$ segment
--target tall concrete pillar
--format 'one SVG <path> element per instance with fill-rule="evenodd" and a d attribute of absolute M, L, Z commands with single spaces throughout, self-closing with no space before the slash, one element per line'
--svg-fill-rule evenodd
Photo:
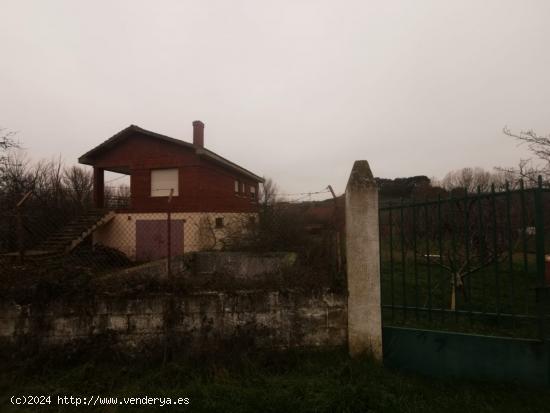
<path fill-rule="evenodd" d="M 379 233 L 378 190 L 368 163 L 365 159 L 355 162 L 346 187 L 346 247 L 347 269 L 348 299 L 348 340 L 350 356 L 355 356 L 366 353 L 371 355 L 377 360 L 382 361 L 382 331 L 380 279 Z"/>

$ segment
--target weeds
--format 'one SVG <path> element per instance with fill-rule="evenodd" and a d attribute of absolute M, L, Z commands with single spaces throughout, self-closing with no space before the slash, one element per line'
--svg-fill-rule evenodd
<path fill-rule="evenodd" d="M 439 412 L 550 412 L 550 393 L 539 389 L 510 384 L 505 385 L 430 379 L 407 375 L 385 369 L 368 359 L 351 360 L 343 351 L 293 351 L 282 353 L 260 353 L 236 355 L 227 351 L 194 359 L 181 355 L 163 366 L 159 358 L 128 359 L 114 358 L 108 360 L 86 359 L 84 351 L 81 360 L 68 363 L 59 360 L 49 364 L 47 369 L 28 369 L 29 364 L 39 363 L 38 359 L 28 363 L 25 370 L 17 360 L 5 363 L 0 375 L 0 392 L 3 396 L 2 411 L 11 412 L 32 411 L 8 406 L 6 397 L 12 394 L 92 394 L 134 397 L 140 396 L 189 397 L 192 404 L 181 409 L 169 408 L 173 411 L 217 412 Z M 124 409 L 111 406 L 111 409 L 90 407 L 85 410 L 112 412 L 124 411 L 143 412 L 156 410 L 142 406 Z M 70 407 L 60 410 L 58 406 L 44 406 L 42 412 L 71 411 Z"/>

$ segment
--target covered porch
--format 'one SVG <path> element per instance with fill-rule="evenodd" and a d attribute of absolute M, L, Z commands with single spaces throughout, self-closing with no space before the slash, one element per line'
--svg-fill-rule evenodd
<path fill-rule="evenodd" d="M 119 210 L 124 209 L 131 209 L 131 174 L 129 166 L 119 166 L 103 167 L 93 166 L 93 200 L 94 208 L 101 209 Z"/>

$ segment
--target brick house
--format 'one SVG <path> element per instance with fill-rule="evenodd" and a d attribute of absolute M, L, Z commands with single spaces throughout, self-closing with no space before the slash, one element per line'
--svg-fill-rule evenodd
<path fill-rule="evenodd" d="M 93 190 L 95 207 L 99 209 L 112 209 L 105 196 L 104 170 L 130 175 L 130 195 L 128 204 L 116 208 L 112 219 L 94 231 L 93 242 L 120 250 L 130 257 L 139 260 L 149 260 L 166 256 L 166 215 L 170 208 L 172 218 L 171 245 L 173 254 L 213 247 L 230 226 L 247 219 L 255 219 L 258 209 L 259 184 L 264 181 L 261 177 L 205 148 L 204 143 L 204 122 L 193 121 L 193 142 L 189 143 L 140 128 L 134 125 L 129 126 L 80 157 L 79 162 L 93 167 Z"/>

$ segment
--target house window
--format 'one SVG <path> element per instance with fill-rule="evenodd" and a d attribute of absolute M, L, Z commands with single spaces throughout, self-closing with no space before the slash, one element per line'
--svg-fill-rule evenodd
<path fill-rule="evenodd" d="M 245 194 L 245 184 L 243 183 L 241 183 L 241 193 L 244 194 Z"/>
<path fill-rule="evenodd" d="M 239 182 L 240 181 L 236 180 L 234 182 L 234 192 L 237 194 L 239 191 Z"/>
<path fill-rule="evenodd" d="M 178 168 L 172 168 L 170 169 L 157 169 L 151 170 L 151 197 L 165 197 L 170 195 L 171 188 L 173 190 L 173 196 L 179 196 L 179 189 Z"/>
<path fill-rule="evenodd" d="M 250 194 L 252 195 L 250 195 L 252 199 L 256 199 L 256 188 L 252 186 L 250 188 Z"/>
<path fill-rule="evenodd" d="M 224 226 L 224 218 L 222 217 L 217 217 L 215 220 L 215 227 L 218 228 L 223 228 Z"/>

